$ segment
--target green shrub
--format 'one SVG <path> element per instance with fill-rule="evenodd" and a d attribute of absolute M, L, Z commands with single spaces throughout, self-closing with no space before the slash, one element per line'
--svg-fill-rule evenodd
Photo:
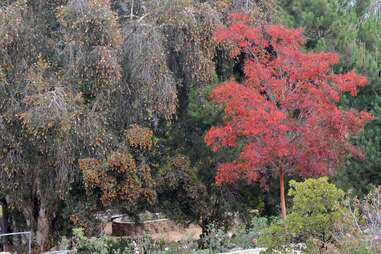
<path fill-rule="evenodd" d="M 114 254 L 137 253 L 151 253 L 155 250 L 161 248 L 157 244 L 148 237 L 144 237 L 133 239 L 126 238 L 120 239 L 113 238 L 109 236 L 104 235 L 97 237 L 86 237 L 82 228 L 78 228 L 73 230 L 73 239 L 74 245 L 73 247 L 77 250 L 79 254 Z"/>
<path fill-rule="evenodd" d="M 238 247 L 240 247 L 244 249 L 251 248 L 254 246 L 253 240 L 258 239 L 262 230 L 268 226 L 268 223 L 269 219 L 262 217 L 254 217 L 249 224 L 245 225 L 241 225 L 236 232 L 234 232 L 233 236 L 229 239 L 231 246 Z"/>
<path fill-rule="evenodd" d="M 84 231 L 83 228 L 75 228 L 77 229 L 73 229 L 73 237 L 76 243 L 76 247 L 79 253 L 84 252 L 88 252 L 102 254 L 110 254 L 109 250 L 112 244 L 112 240 L 108 237 L 106 236 L 102 236 L 98 238 L 89 238 L 84 235 Z"/>
<path fill-rule="evenodd" d="M 284 225 L 279 222 L 278 223 L 274 223 L 269 226 L 262 231 L 260 237 L 258 241 L 258 244 L 267 248 L 266 254 L 267 253 L 271 253 L 275 250 L 280 251 L 283 253 L 287 253 L 287 249 L 290 242 L 290 236 L 285 230 Z"/>
<path fill-rule="evenodd" d="M 351 253 L 349 254 L 373 254 L 375 253 L 371 251 L 366 247 L 360 247 L 355 250 L 351 251 Z"/>
<path fill-rule="evenodd" d="M 271 225 L 267 228 L 263 230 L 258 243 L 268 248 L 268 254 L 274 250 L 281 251 L 281 253 L 288 253 L 296 243 L 308 243 L 308 248 L 312 251 L 309 253 L 315 253 L 314 248 L 320 254 L 328 245 L 334 241 L 333 233 L 335 224 L 342 220 L 344 212 L 342 201 L 345 193 L 334 185 L 329 183 L 327 177 L 322 177 L 317 179 L 308 179 L 303 182 L 290 181 L 290 185 L 289 196 L 292 197 L 293 205 L 286 219 L 283 223 L 278 222 Z"/>
<path fill-rule="evenodd" d="M 209 232 L 210 232 L 206 239 L 208 242 L 208 249 L 209 253 L 216 253 L 225 252 L 235 248 L 249 249 L 255 246 L 253 239 L 257 240 L 259 237 L 261 232 L 268 224 L 268 219 L 263 217 L 255 217 L 250 220 L 250 222 L 245 224 L 243 223 L 236 227 L 232 228 L 228 231 L 215 226 L 216 225 L 210 225 Z"/>
<path fill-rule="evenodd" d="M 332 232 L 335 223 L 341 220 L 344 211 L 342 203 L 344 196 L 344 192 L 336 187 L 334 184 L 330 184 L 327 177 L 323 177 L 316 179 L 308 179 L 303 182 L 290 181 L 290 185 L 289 196 L 292 197 L 293 205 L 291 209 L 291 213 L 287 216 L 286 222 L 289 230 L 292 235 L 297 238 L 304 241 L 312 237 L 320 240 L 324 243 L 329 242 L 333 240 Z"/>

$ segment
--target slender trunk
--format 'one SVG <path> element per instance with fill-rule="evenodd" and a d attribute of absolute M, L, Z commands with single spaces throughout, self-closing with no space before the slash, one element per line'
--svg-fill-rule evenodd
<path fill-rule="evenodd" d="M 130 20 L 132 20 L 134 15 L 134 0 L 131 0 L 130 16 Z"/>
<path fill-rule="evenodd" d="M 200 236 L 199 242 L 198 244 L 200 249 L 204 249 L 208 248 L 209 244 L 209 232 L 210 234 L 209 222 L 208 217 L 204 218 L 203 218 L 200 225 L 202 229 L 202 233 Z"/>
<path fill-rule="evenodd" d="M 284 170 L 282 167 L 279 172 L 280 184 L 280 203 L 282 219 L 285 220 L 286 218 L 286 210 L 285 195 L 285 191 L 284 174 Z"/>

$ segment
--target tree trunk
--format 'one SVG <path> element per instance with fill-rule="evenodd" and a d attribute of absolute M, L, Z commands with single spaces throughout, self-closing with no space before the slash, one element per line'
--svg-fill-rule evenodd
<path fill-rule="evenodd" d="M 285 220 L 286 218 L 286 210 L 285 195 L 285 191 L 284 174 L 284 170 L 282 167 L 279 172 L 280 184 L 280 203 L 282 219 Z"/>
<path fill-rule="evenodd" d="M 48 250 L 51 246 L 50 247 L 51 241 L 51 237 L 50 232 L 51 234 L 50 220 L 47 216 L 46 212 L 44 208 L 45 207 L 40 207 L 37 223 L 36 238 L 37 243 L 38 243 L 42 251 Z"/>
<path fill-rule="evenodd" d="M 132 20 L 134 16 L 134 0 L 131 0 L 130 16 L 130 20 Z"/>
<path fill-rule="evenodd" d="M 198 247 L 201 249 L 205 249 L 209 247 L 209 236 L 210 230 L 209 225 L 209 221 L 208 217 L 204 218 L 203 218 L 200 225 L 202 229 L 202 233 L 200 236 L 198 243 Z"/>

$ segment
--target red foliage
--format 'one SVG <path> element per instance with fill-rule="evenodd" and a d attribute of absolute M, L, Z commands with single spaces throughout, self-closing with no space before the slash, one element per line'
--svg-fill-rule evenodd
<path fill-rule="evenodd" d="M 336 53 L 312 53 L 301 50 L 304 40 L 301 29 L 291 29 L 277 25 L 270 25 L 263 28 L 252 28 L 248 23 L 249 18 L 241 14 L 233 14 L 230 26 L 219 28 L 215 33 L 215 40 L 220 43 L 228 43 L 233 45 L 231 57 L 235 57 L 243 51 L 247 56 L 244 66 L 245 81 L 241 84 L 233 80 L 217 85 L 210 95 L 211 99 L 223 107 L 226 117 L 223 125 L 211 128 L 205 135 L 205 141 L 215 152 L 224 147 L 236 147 L 238 143 L 242 146 L 239 157 L 235 161 L 219 165 L 216 183 L 231 183 L 243 178 L 252 181 L 258 181 L 263 175 L 264 170 L 269 168 L 276 171 L 283 169 L 286 173 L 307 176 L 325 175 L 332 172 L 345 155 L 350 154 L 357 156 L 361 155 L 357 149 L 348 143 L 348 134 L 356 134 L 372 117 L 370 113 L 338 109 L 337 104 L 342 93 L 348 92 L 355 97 L 358 88 L 366 85 L 366 78 L 352 71 L 344 74 L 334 74 L 331 69 L 339 61 Z"/>

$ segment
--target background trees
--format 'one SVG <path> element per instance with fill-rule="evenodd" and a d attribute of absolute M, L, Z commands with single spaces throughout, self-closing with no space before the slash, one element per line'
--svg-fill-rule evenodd
<path fill-rule="evenodd" d="M 351 188 L 358 193 L 365 193 L 369 191 L 371 184 L 376 184 L 380 182 L 379 165 L 378 161 L 380 148 L 380 143 L 378 137 L 380 126 L 378 118 L 380 114 L 380 57 L 381 39 L 379 31 L 381 22 L 377 13 L 379 1 L 361 0 L 351 2 L 331 0 L 325 1 L 309 1 L 283 0 L 278 2 L 280 7 L 278 13 L 282 22 L 294 27 L 304 27 L 307 38 L 306 47 L 311 50 L 326 50 L 339 52 L 341 61 L 335 69 L 345 71 L 354 68 L 368 78 L 368 86 L 360 91 L 357 97 L 342 96 L 341 106 L 370 110 L 376 119 L 370 123 L 366 127 L 353 142 L 364 149 L 365 161 L 360 161 L 355 158 L 349 158 L 342 170 L 338 171 L 337 178 L 338 183 L 347 189 Z"/>

